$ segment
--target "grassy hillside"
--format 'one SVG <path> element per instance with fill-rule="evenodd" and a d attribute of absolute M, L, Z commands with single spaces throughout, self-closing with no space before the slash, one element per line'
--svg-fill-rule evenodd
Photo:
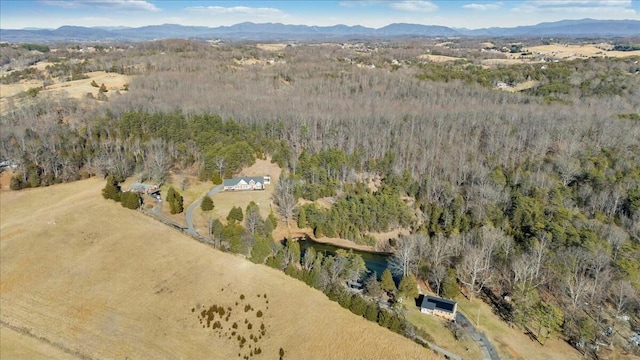
<path fill-rule="evenodd" d="M 316 291 L 276 270 L 252 264 L 232 255 L 218 252 L 167 228 L 141 214 L 99 197 L 104 181 L 91 179 L 57 186 L 1 194 L 0 259 L 0 305 L 2 322 L 33 334 L 26 341 L 25 336 L 2 326 L 2 357 L 59 356 L 61 352 L 39 343 L 54 344 L 80 356 L 99 358 L 242 358 L 260 347 L 260 358 L 277 358 L 282 347 L 287 358 L 428 358 L 436 355 L 404 338 L 352 314 Z M 221 329 L 212 329 L 201 322 L 201 312 L 213 305 L 223 307 L 233 314 L 228 320 L 218 318 L 222 323 Z M 239 348 L 238 335 L 248 338 L 250 347 Z M 261 324 L 266 325 L 258 341 L 250 340 Z M 232 322 L 240 326 L 232 337 Z M 253 323 L 253 330 L 248 330 L 248 323 Z"/>

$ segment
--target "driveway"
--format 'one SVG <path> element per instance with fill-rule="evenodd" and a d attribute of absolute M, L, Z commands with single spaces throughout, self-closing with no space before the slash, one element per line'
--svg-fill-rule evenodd
<path fill-rule="evenodd" d="M 204 240 L 205 238 L 198 233 L 195 228 L 193 220 L 193 212 L 196 208 L 200 206 L 203 197 L 201 197 L 196 200 L 189 206 L 185 212 L 187 227 L 185 230 L 186 233 L 200 239 Z M 212 188 L 206 195 L 212 196 L 223 190 L 223 185 L 219 185 Z"/>
<path fill-rule="evenodd" d="M 478 345 L 482 353 L 483 360 L 501 360 L 493 345 L 486 336 L 485 334 L 477 330 L 471 323 L 462 313 L 458 312 L 456 316 L 456 321 L 462 328 L 464 332 L 465 330 Z"/>

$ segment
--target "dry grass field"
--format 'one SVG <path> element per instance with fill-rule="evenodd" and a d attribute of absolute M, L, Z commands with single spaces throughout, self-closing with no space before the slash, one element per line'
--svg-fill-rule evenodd
<path fill-rule="evenodd" d="M 268 44 L 264 43 L 266 44 L 257 44 L 256 47 L 262 50 L 267 51 L 280 51 L 284 50 L 287 46 L 287 44 L 280 43 Z"/>
<path fill-rule="evenodd" d="M 79 98 L 85 97 L 87 93 L 91 93 L 96 97 L 98 94 L 98 88 L 90 85 L 93 80 L 99 85 L 104 84 L 108 91 L 104 94 L 108 97 L 111 96 L 117 91 L 123 91 L 124 85 L 130 83 L 131 79 L 129 76 L 113 73 L 107 73 L 103 71 L 98 71 L 85 74 L 90 78 L 86 79 L 64 82 L 57 82 L 46 87 L 41 93 L 48 93 L 65 92 L 68 97 Z M 29 80 L 11 84 L 1 85 L 0 97 L 3 98 L 9 97 L 28 90 L 30 88 L 36 88 L 42 86 L 42 82 L 37 80 Z"/>
<path fill-rule="evenodd" d="M 419 59 L 426 60 L 434 62 L 446 62 L 460 60 L 465 60 L 465 58 L 452 57 L 450 56 L 439 55 L 423 54 L 418 57 Z"/>
<path fill-rule="evenodd" d="M 479 346 L 475 343 L 471 337 L 465 334 L 457 342 L 450 330 L 446 328 L 447 320 L 433 316 L 428 315 L 421 313 L 419 307 L 409 305 L 406 316 L 409 321 L 417 327 L 423 329 L 433 338 L 433 342 L 439 346 L 458 355 L 462 356 L 466 359 L 478 359 L 482 357 Z"/>
<path fill-rule="evenodd" d="M 17 192 L 4 190 L 0 195 L 0 305 L 2 322 L 32 333 L 29 339 L 2 326 L 2 358 L 69 357 L 40 343 L 57 344 L 78 355 L 96 358 L 213 358 L 232 359 L 250 352 L 247 347 L 239 351 L 237 338 L 231 338 L 231 324 L 223 321 L 224 332 L 203 327 L 196 310 L 216 304 L 234 310 L 231 320 L 243 324 L 245 318 L 257 327 L 259 321 L 265 325 L 265 335 L 253 346 L 261 348 L 260 358 L 277 358 L 280 347 L 285 350 L 285 358 L 434 358 L 433 353 L 402 337 L 354 315 L 329 300 L 321 293 L 266 266 L 258 266 L 227 253 L 221 253 L 164 226 L 148 217 L 99 197 L 104 183 L 100 178 L 83 181 Z M 245 303 L 255 309 L 245 313 L 238 309 Z M 257 310 L 264 312 L 258 321 Z M 250 337 L 246 329 L 240 334 Z"/>
<path fill-rule="evenodd" d="M 74 359 L 77 357 L 65 352 L 59 348 L 44 341 L 32 337 L 4 326 L 0 325 L 0 359 Z"/>
<path fill-rule="evenodd" d="M 564 341 L 554 337 L 550 338 L 543 346 L 539 345 L 536 341 L 531 339 L 516 328 L 511 328 L 496 315 L 492 311 L 490 307 L 485 303 L 477 299 L 469 301 L 460 295 L 456 300 L 459 306 L 459 310 L 475 325 L 479 317 L 479 330 L 485 333 L 493 344 L 502 359 L 543 360 L 555 359 L 562 360 L 582 359 L 582 355 Z"/>
<path fill-rule="evenodd" d="M 591 44 L 575 45 L 551 44 L 549 45 L 545 45 L 530 47 L 526 49 L 534 54 L 534 56 L 539 56 L 541 55 L 555 58 L 563 60 L 570 60 L 578 58 L 597 57 L 623 57 L 640 56 L 640 51 L 627 51 L 629 52 L 608 50 L 612 46 L 605 44 L 598 45 L 596 44 Z M 511 55 L 520 55 L 518 54 L 508 54 Z"/>
<path fill-rule="evenodd" d="M 92 86 L 90 82 L 94 81 L 99 85 L 104 84 L 108 91 L 104 94 L 109 98 L 119 93 L 122 94 L 126 93 L 125 89 L 125 85 L 130 83 L 132 77 L 115 73 L 107 73 L 103 71 L 98 71 L 85 74 L 90 78 L 86 79 L 64 82 L 56 82 L 41 90 L 39 96 L 60 96 L 81 99 L 86 97 L 89 92 L 95 97 L 98 97 L 99 88 Z M 14 84 L 4 84 L 0 85 L 0 113 L 2 113 L 7 109 L 8 99 L 22 93 L 27 91 L 31 88 L 37 88 L 42 86 L 42 82 L 37 80 L 24 80 Z M 41 68 L 45 63 L 39 63 L 35 66 Z M 18 102 L 22 100 L 18 99 Z"/>
<path fill-rule="evenodd" d="M 194 221 L 196 228 L 201 234 L 205 234 L 207 230 L 207 217 L 211 216 L 218 219 L 226 224 L 226 218 L 233 206 L 237 206 L 241 207 L 244 213 L 248 204 L 253 201 L 259 206 L 261 215 L 264 219 L 269 215 L 272 209 L 272 195 L 281 173 L 281 169 L 276 163 L 272 163 L 268 156 L 266 159 L 257 159 L 253 165 L 242 170 L 238 176 L 258 176 L 271 175 L 271 185 L 267 185 L 266 189 L 262 191 L 221 192 L 211 197 L 215 206 L 213 210 L 206 214 L 199 209 L 194 210 Z M 208 188 L 200 192 L 200 197 L 214 186 L 207 181 Z M 198 197 L 194 197 L 189 203 L 185 197 L 185 208 Z M 287 228 L 283 221 L 279 227 Z M 277 210 L 273 208 L 274 213 Z"/>

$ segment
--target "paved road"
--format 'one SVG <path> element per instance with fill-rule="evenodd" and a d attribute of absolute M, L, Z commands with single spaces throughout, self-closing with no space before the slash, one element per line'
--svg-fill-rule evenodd
<path fill-rule="evenodd" d="M 460 326 L 464 329 L 479 346 L 482 353 L 483 360 L 501 360 L 497 353 L 492 343 L 488 339 L 485 334 L 477 330 L 471 323 L 462 313 L 458 312 L 456 318 L 456 320 Z"/>
<path fill-rule="evenodd" d="M 175 222 L 168 218 L 163 215 L 161 211 L 164 202 L 161 200 L 157 200 L 157 204 L 156 205 L 151 211 L 151 215 L 152 215 L 158 219 L 166 224 L 170 225 L 177 229 L 184 229 L 184 226 Z"/>
<path fill-rule="evenodd" d="M 193 211 L 198 207 L 199 207 L 202 201 L 202 197 L 194 201 L 187 209 L 185 213 L 187 226 L 185 230 L 187 233 L 198 238 L 204 239 L 205 238 L 196 231 L 193 220 Z M 219 185 L 212 188 L 206 195 L 212 196 L 223 190 L 223 185 Z"/>

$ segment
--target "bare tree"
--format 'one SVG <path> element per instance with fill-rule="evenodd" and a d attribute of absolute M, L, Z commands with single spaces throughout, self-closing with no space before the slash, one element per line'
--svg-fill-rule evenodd
<path fill-rule="evenodd" d="M 564 156 L 556 160 L 555 165 L 558 172 L 560 176 L 563 186 L 566 186 L 572 182 L 581 172 L 581 168 L 579 162 L 575 159 L 571 158 L 567 156 Z"/>
<path fill-rule="evenodd" d="M 596 295 L 602 296 L 604 292 L 600 285 L 600 281 L 601 281 L 603 277 L 607 278 L 609 264 L 611 260 L 607 250 L 603 246 L 599 246 L 590 254 L 589 263 L 589 272 L 593 277 L 593 286 L 591 292 L 590 301 L 593 303 L 596 299 Z"/>
<path fill-rule="evenodd" d="M 483 226 L 473 240 L 463 245 L 462 251 L 463 259 L 457 270 L 459 280 L 470 290 L 471 295 L 479 293 L 490 280 L 492 275 L 491 268 L 493 256 L 499 244 L 504 241 L 509 241 L 501 230 L 488 226 Z"/>
<path fill-rule="evenodd" d="M 480 292 L 484 286 L 490 279 L 490 261 L 488 261 L 485 250 L 480 246 L 472 244 L 467 244 L 463 250 L 464 256 L 462 262 L 457 268 L 457 274 L 459 281 L 468 288 L 471 296 Z"/>
<path fill-rule="evenodd" d="M 563 268 L 562 278 L 562 282 L 566 295 L 570 298 L 571 302 L 574 307 L 582 307 L 584 298 L 592 286 L 592 282 L 588 273 L 589 260 L 589 255 L 584 249 L 578 248 L 569 248 L 559 252 L 558 257 L 563 260 L 561 264 Z"/>
<path fill-rule="evenodd" d="M 153 139 L 145 144 L 146 151 L 145 164 L 145 168 L 148 173 L 150 178 L 160 186 L 164 184 L 171 163 L 171 159 L 168 151 L 168 147 L 166 141 L 159 139 Z"/>
<path fill-rule="evenodd" d="M 289 222 L 292 217 L 296 207 L 297 201 L 294 194 L 295 190 L 295 185 L 293 179 L 282 176 L 279 180 L 273 195 L 273 200 L 277 208 L 277 212 L 283 217 L 284 217 L 288 228 L 289 226 Z"/>
<path fill-rule="evenodd" d="M 435 286 L 436 294 L 440 294 L 440 291 L 442 283 L 447 273 L 447 267 L 441 264 L 431 268 L 429 274 L 429 279 Z"/>
<path fill-rule="evenodd" d="M 251 235 L 254 235 L 256 230 L 263 220 L 261 216 L 259 211 L 259 207 L 253 201 L 246 207 L 246 212 L 244 217 L 245 221 L 245 224 Z"/>
<path fill-rule="evenodd" d="M 403 277 L 415 272 L 418 259 L 418 242 L 422 242 L 427 241 L 423 235 L 415 234 L 407 236 L 403 236 L 398 239 L 392 256 L 389 263 L 390 270 L 394 273 Z"/>
<path fill-rule="evenodd" d="M 616 280 L 613 284 L 611 288 L 610 299 L 615 307 L 616 311 L 616 317 L 617 317 L 626 310 L 628 304 L 635 298 L 636 292 L 634 288 L 628 280 Z"/>
<path fill-rule="evenodd" d="M 603 236 L 611 246 L 613 253 L 613 262 L 617 259 L 618 252 L 623 243 L 627 240 L 629 236 L 625 230 L 615 225 L 609 225 L 605 227 Z"/>
<path fill-rule="evenodd" d="M 220 179 L 223 179 L 223 175 L 225 168 L 226 170 L 225 158 L 221 156 L 219 156 L 214 159 L 217 168 L 218 168 Z"/>

